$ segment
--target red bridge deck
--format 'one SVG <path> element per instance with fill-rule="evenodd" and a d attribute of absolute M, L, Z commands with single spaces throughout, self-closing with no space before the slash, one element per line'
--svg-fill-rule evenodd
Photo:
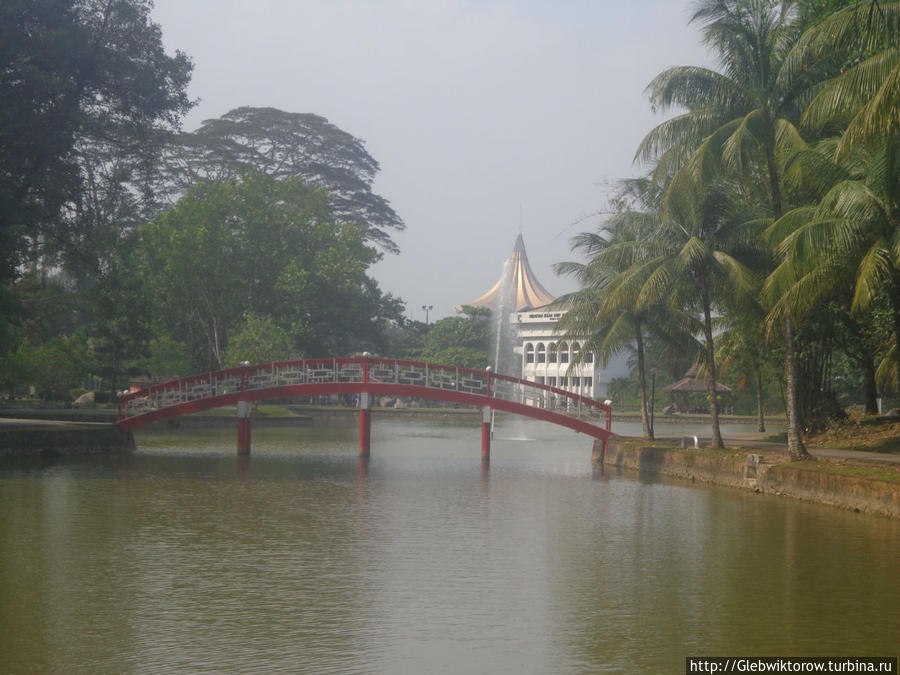
<path fill-rule="evenodd" d="M 243 366 L 169 381 L 120 397 L 118 426 L 126 432 L 152 422 L 217 407 L 267 399 L 336 394 L 362 394 L 361 412 L 368 413 L 370 395 L 383 395 L 422 398 L 470 405 L 512 413 L 546 421 L 604 440 L 610 437 L 611 411 L 609 406 L 590 398 L 560 389 L 491 372 L 422 362 L 391 359 L 359 357 L 355 358 L 309 359 Z M 249 452 L 249 418 L 247 426 Z"/>

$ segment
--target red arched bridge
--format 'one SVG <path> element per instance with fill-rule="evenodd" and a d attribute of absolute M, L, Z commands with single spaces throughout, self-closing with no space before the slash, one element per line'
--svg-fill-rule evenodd
<path fill-rule="evenodd" d="M 491 372 L 430 363 L 363 356 L 352 358 L 318 358 L 249 365 L 167 381 L 120 397 L 118 425 L 126 433 L 151 422 L 234 404 L 238 407 L 238 453 L 250 452 L 249 402 L 271 399 L 325 395 L 359 394 L 360 403 L 360 455 L 366 458 L 369 454 L 372 397 L 378 395 L 422 398 L 481 407 L 483 411 L 482 436 L 482 458 L 489 461 L 491 410 L 497 410 L 542 420 L 575 430 L 606 442 L 611 435 L 611 408 L 596 400 L 557 388 Z"/>

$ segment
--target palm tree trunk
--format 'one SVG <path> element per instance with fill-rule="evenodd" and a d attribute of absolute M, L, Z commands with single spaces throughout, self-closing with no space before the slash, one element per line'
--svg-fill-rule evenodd
<path fill-rule="evenodd" d="M 799 426 L 798 384 L 797 367 L 793 336 L 793 323 L 790 311 L 787 311 L 784 321 L 785 366 L 787 432 L 787 440 L 789 455 L 792 461 L 811 459 L 801 438 Z M 778 170 L 774 152 L 775 146 L 775 131 L 772 125 L 766 155 L 770 186 L 770 193 L 773 216 L 776 221 L 783 216 L 783 207 Z"/>
<path fill-rule="evenodd" d="M 701 296 L 704 312 L 704 328 L 706 347 L 707 389 L 710 406 L 710 410 L 712 429 L 712 447 L 718 449 L 724 448 L 720 429 L 718 400 L 716 388 L 717 380 L 717 375 L 715 361 L 709 294 L 705 279 L 701 279 Z"/>
<path fill-rule="evenodd" d="M 643 339 L 641 325 L 640 321 L 635 320 L 635 331 L 637 354 L 637 362 L 639 381 L 640 402 L 643 439 L 650 441 L 654 440 L 654 435 L 650 424 L 647 401 L 647 392 L 645 372 L 645 365 Z"/>
<path fill-rule="evenodd" d="M 763 402 L 763 395 L 762 376 L 760 368 L 756 367 L 754 371 L 756 378 L 756 392 L 757 406 L 758 428 L 758 432 L 766 432 Z"/>
<path fill-rule="evenodd" d="M 792 461 L 811 459 L 801 438 L 799 426 L 799 417 L 797 389 L 798 379 L 796 357 L 794 350 L 793 325 L 791 315 L 787 312 L 784 322 L 785 364 L 787 429 L 787 440 L 789 456 Z"/>
<path fill-rule="evenodd" d="M 891 296 L 893 320 L 895 356 L 896 362 L 894 365 L 895 369 L 894 381 L 897 392 L 900 393 L 900 273 L 895 273 L 892 288 Z"/>
<path fill-rule="evenodd" d="M 876 368 L 873 356 L 867 353 L 862 355 L 858 360 L 858 363 L 863 375 L 863 389 L 865 404 L 865 410 L 866 414 L 874 415 L 878 413 L 878 407 L 877 403 L 878 393 L 876 378 Z"/>

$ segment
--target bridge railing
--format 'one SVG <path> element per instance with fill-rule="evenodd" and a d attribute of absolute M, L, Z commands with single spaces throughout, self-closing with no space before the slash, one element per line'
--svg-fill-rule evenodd
<path fill-rule="evenodd" d="M 610 411 L 608 406 L 589 397 L 554 387 L 491 372 L 423 362 L 393 359 L 356 357 L 352 358 L 323 358 L 276 362 L 216 371 L 165 382 L 120 396 L 118 416 L 122 419 L 185 403 L 240 392 L 299 385 L 326 385 L 332 383 L 384 384 L 442 390 L 492 398 L 560 413 L 570 416 L 607 418 L 605 427 L 609 428 Z"/>

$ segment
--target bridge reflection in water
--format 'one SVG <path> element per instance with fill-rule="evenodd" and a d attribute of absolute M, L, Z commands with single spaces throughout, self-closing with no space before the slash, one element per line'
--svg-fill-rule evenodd
<path fill-rule="evenodd" d="M 118 426 L 126 433 L 152 422 L 223 406 L 238 405 L 238 454 L 249 454 L 251 442 L 250 402 L 270 399 L 326 395 L 359 395 L 360 423 L 360 457 L 368 458 L 370 451 L 372 397 L 380 395 L 421 398 L 479 407 L 483 410 L 482 425 L 482 459 L 486 464 L 490 459 L 491 411 L 497 410 L 545 421 L 572 429 L 603 441 L 604 447 L 611 435 L 611 408 L 607 404 L 569 391 L 492 372 L 416 361 L 378 358 L 366 355 L 352 358 L 317 358 L 249 365 L 172 380 L 120 396 Z"/>

